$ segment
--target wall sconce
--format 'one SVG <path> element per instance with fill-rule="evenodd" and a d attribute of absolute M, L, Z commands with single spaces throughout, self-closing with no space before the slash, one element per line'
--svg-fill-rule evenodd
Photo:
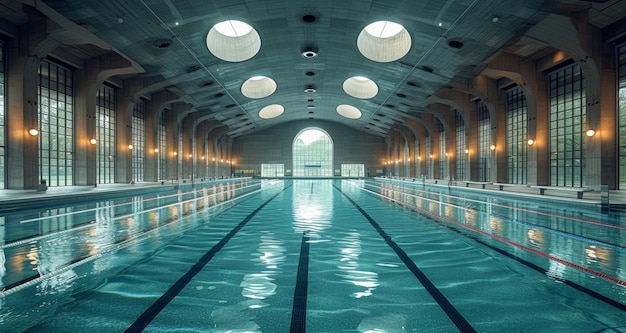
<path fill-rule="evenodd" d="M 432 153 L 430 156 L 431 160 L 433 157 Z"/>
<path fill-rule="evenodd" d="M 527 143 L 528 145 L 532 145 L 536 142 L 532 139 L 528 139 Z"/>
<path fill-rule="evenodd" d="M 494 151 L 496 147 L 494 146 L 496 145 L 491 145 L 490 148 L 490 150 Z"/>
<path fill-rule="evenodd" d="M 465 153 L 468 154 L 469 153 L 469 149 L 465 149 Z"/>
<path fill-rule="evenodd" d="M 173 152 L 173 155 L 176 156 L 177 156 L 177 152 Z"/>
<path fill-rule="evenodd" d="M 417 160 L 421 160 L 421 157 L 419 156 L 418 155 Z"/>
<path fill-rule="evenodd" d="M 205 160 L 205 156 L 202 156 L 201 159 L 204 160 Z"/>
<path fill-rule="evenodd" d="M 131 150 L 135 147 L 131 144 L 129 144 L 128 147 L 129 150 Z"/>
<path fill-rule="evenodd" d="M 192 158 L 193 155 L 191 154 L 189 154 L 189 158 Z"/>
<path fill-rule="evenodd" d="M 445 156 L 448 157 L 450 155 L 447 153 L 445 153 Z"/>
<path fill-rule="evenodd" d="M 28 130 L 28 133 L 32 136 L 36 136 L 40 133 L 39 132 L 37 129 L 33 128 L 32 128 Z"/>
<path fill-rule="evenodd" d="M 94 138 L 91 138 L 89 141 L 89 142 L 91 145 L 95 145 L 97 142 L 98 141 Z"/>
<path fill-rule="evenodd" d="M 215 161 L 215 158 L 212 158 L 212 161 Z"/>
<path fill-rule="evenodd" d="M 593 129 L 589 129 L 586 131 L 586 135 L 589 137 L 593 137 L 596 133 L 597 132 Z"/>

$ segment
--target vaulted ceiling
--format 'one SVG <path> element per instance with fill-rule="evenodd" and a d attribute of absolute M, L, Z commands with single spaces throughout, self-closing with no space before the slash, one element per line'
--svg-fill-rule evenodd
<path fill-rule="evenodd" d="M 57 23 L 89 33 L 138 65 L 139 71 L 131 76 L 142 78 L 149 85 L 175 93 L 190 105 L 194 115 L 213 119 L 228 125 L 230 135 L 235 137 L 294 120 L 319 119 L 340 123 L 376 135 L 387 136 L 392 127 L 406 116 L 420 114 L 431 103 L 430 97 L 456 80 L 471 79 L 478 75 L 485 62 L 506 47 L 525 57 L 541 52 L 545 46 L 520 45 L 519 41 L 526 31 L 543 20 L 560 5 L 590 7 L 590 23 L 602 28 L 624 17 L 626 1 L 564 1 L 542 0 L 508 1 L 461 0 L 420 0 L 400 1 L 378 0 L 340 1 L 260 0 L 42 0 L 21 0 L 0 3 L 0 14 L 7 21 L 20 24 L 27 20 L 30 6 L 50 17 L 56 11 L 66 19 L 56 19 Z M 226 47 L 226 55 L 207 48 L 207 37 L 214 25 L 227 20 L 244 21 L 257 32 L 260 43 L 257 52 L 246 50 L 245 40 L 236 38 L 213 42 L 219 47 Z M 373 43 L 368 45 L 356 43 L 365 27 L 376 21 L 388 21 L 402 25 L 408 35 L 409 50 L 395 59 L 394 48 L 408 43 L 399 35 L 379 40 L 368 34 Z M 254 76 L 265 76 L 274 81 L 275 86 L 253 88 L 252 93 L 242 92 L 242 85 Z M 101 45 L 77 45 L 63 51 L 84 58 L 105 50 Z M 353 76 L 370 78 L 375 84 L 374 90 L 363 86 L 359 80 L 346 83 Z M 347 93 L 343 84 L 356 90 L 356 98 Z M 270 110 L 260 111 L 268 105 L 281 105 Z M 374 56 L 366 57 L 364 51 L 373 52 Z M 127 75 L 116 79 L 131 78 Z"/>

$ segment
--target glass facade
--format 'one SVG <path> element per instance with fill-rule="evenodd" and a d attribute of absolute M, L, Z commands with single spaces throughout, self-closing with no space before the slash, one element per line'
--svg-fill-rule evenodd
<path fill-rule="evenodd" d="M 490 181 L 490 156 L 491 152 L 490 148 L 491 144 L 491 124 L 489 111 L 485 102 L 479 99 L 476 103 L 478 118 L 478 181 Z"/>
<path fill-rule="evenodd" d="M 466 145 L 466 134 L 464 118 L 462 116 L 456 109 L 455 112 L 456 134 L 456 180 L 465 180 L 467 154 L 465 153 Z"/>
<path fill-rule="evenodd" d="M 64 186 L 73 185 L 73 74 L 71 70 L 44 59 L 39 69 L 38 113 L 39 125 L 39 159 L 40 177 L 47 181 L 48 186 Z"/>
<path fill-rule="evenodd" d="M 549 146 L 550 160 L 550 185 L 555 186 L 580 187 L 585 185 L 584 171 L 585 167 L 585 137 L 584 133 L 586 125 L 586 108 L 585 83 L 581 68 L 576 63 L 554 71 L 547 75 L 549 94 L 549 116 L 550 125 L 549 132 L 550 142 Z"/>
<path fill-rule="evenodd" d="M 445 129 L 443 124 L 438 118 L 439 136 L 439 179 L 447 179 L 448 172 L 447 167 L 448 160 L 446 136 L 445 133 Z"/>
<path fill-rule="evenodd" d="M 5 98 L 5 73 L 4 50 L 4 43 L 0 40 L 0 189 L 6 188 L 6 179 L 5 172 L 6 168 L 5 157 L 6 134 L 5 119 L 6 107 Z"/>
<path fill-rule="evenodd" d="M 116 135 L 116 123 L 115 100 L 115 90 L 112 86 L 102 85 L 98 91 L 96 113 L 97 121 L 96 125 L 97 141 L 97 182 L 100 184 L 115 183 Z"/>
<path fill-rule="evenodd" d="M 134 105 L 132 121 L 132 143 L 133 147 L 132 154 L 132 180 L 136 182 L 144 181 L 144 170 L 145 152 L 146 148 L 145 143 L 145 101 L 140 98 Z"/>
<path fill-rule="evenodd" d="M 158 144 L 158 178 L 161 180 L 165 180 L 167 176 L 166 172 L 167 166 L 167 158 L 168 154 L 167 150 L 166 129 L 166 119 L 165 114 L 168 110 L 164 110 L 161 114 L 159 123 L 157 136 Z"/>
<path fill-rule="evenodd" d="M 507 124 L 506 139 L 507 168 L 508 172 L 507 178 L 509 183 L 516 184 L 527 184 L 527 142 L 528 138 L 527 127 L 527 108 L 526 99 L 522 90 L 517 86 L 506 90 L 507 99 L 506 108 L 507 112 L 506 117 Z"/>
<path fill-rule="evenodd" d="M 618 149 L 618 180 L 617 185 L 620 190 L 626 189 L 626 43 L 617 48 L 618 74 L 617 92 L 618 98 L 618 110 L 617 115 L 618 119 L 617 126 L 617 142 L 616 142 Z"/>
<path fill-rule="evenodd" d="M 261 164 L 261 177 L 284 177 L 284 164 Z"/>
<path fill-rule="evenodd" d="M 364 165 L 362 164 L 342 164 L 341 167 L 341 173 L 342 177 L 364 177 Z"/>
<path fill-rule="evenodd" d="M 293 176 L 300 177 L 326 177 L 333 176 L 333 143 L 329 135 L 321 129 L 315 128 L 307 128 L 300 132 L 295 138 L 293 142 Z"/>

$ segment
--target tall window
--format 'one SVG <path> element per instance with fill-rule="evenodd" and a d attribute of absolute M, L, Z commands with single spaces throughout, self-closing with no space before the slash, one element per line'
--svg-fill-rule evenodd
<path fill-rule="evenodd" d="M 558 186 L 580 187 L 585 185 L 584 173 L 585 165 L 585 147 L 584 134 L 586 123 L 586 107 L 585 84 L 582 71 L 577 63 L 552 72 L 548 74 L 548 80 L 550 111 L 550 168 L 551 185 Z"/>
<path fill-rule="evenodd" d="M 430 136 L 425 137 L 425 143 L 426 161 L 427 161 L 425 164 L 426 168 L 425 173 L 426 178 L 432 178 L 433 158 L 432 153 L 432 140 Z"/>
<path fill-rule="evenodd" d="M 262 164 L 261 167 L 261 177 L 284 177 L 284 164 Z"/>
<path fill-rule="evenodd" d="M 107 85 L 102 85 L 99 89 L 97 99 L 97 106 L 96 110 L 97 122 L 96 130 L 97 136 L 97 175 L 99 184 L 115 183 L 115 177 L 116 135 L 115 91 L 115 89 Z"/>
<path fill-rule="evenodd" d="M 491 150 L 490 152 L 491 138 L 491 124 L 489 111 L 485 102 L 479 99 L 476 104 L 477 105 L 478 119 L 478 160 L 479 164 L 478 169 L 478 181 L 489 181 L 490 175 L 490 158 Z"/>
<path fill-rule="evenodd" d="M 448 160 L 447 151 L 447 144 L 445 135 L 445 131 L 443 123 L 437 118 L 439 127 L 439 179 L 447 179 L 447 164 Z"/>
<path fill-rule="evenodd" d="M 464 119 L 461 114 L 455 109 L 456 131 L 456 168 L 457 180 L 465 180 L 466 156 L 465 150 L 466 148 L 466 135 Z"/>
<path fill-rule="evenodd" d="M 6 110 L 5 97 L 5 74 L 4 51 L 4 43 L 0 40 L 0 188 L 6 188 L 5 177 L 5 137 L 6 133 L 5 124 L 5 114 Z"/>
<path fill-rule="evenodd" d="M 507 102 L 506 106 L 507 110 L 506 118 L 507 124 L 507 136 L 506 140 L 507 148 L 507 158 L 508 182 L 514 184 L 527 184 L 527 141 L 528 137 L 527 130 L 527 108 L 526 99 L 522 90 L 517 86 L 514 87 L 506 90 L 507 98 Z"/>
<path fill-rule="evenodd" d="M 307 128 L 300 132 L 295 138 L 293 142 L 293 176 L 308 177 L 324 177 L 333 176 L 333 143 L 329 135 L 324 131 L 318 128 Z"/>
<path fill-rule="evenodd" d="M 161 114 L 160 121 L 159 119 L 158 134 L 158 176 L 160 180 L 165 180 L 167 176 L 166 172 L 168 151 L 167 153 L 166 127 L 166 114 L 167 110 L 164 110 Z"/>
<path fill-rule="evenodd" d="M 341 167 L 341 176 L 344 177 L 364 177 L 364 165 L 362 164 L 342 164 Z"/>
<path fill-rule="evenodd" d="M 136 103 L 133 110 L 132 125 L 132 143 L 133 147 L 132 154 L 132 180 L 136 182 L 144 181 L 144 171 L 145 149 L 145 100 L 139 98 Z"/>
<path fill-rule="evenodd" d="M 73 184 L 73 82 L 72 71 L 49 61 L 44 60 L 39 69 L 39 90 L 38 94 L 39 102 L 39 148 L 40 176 L 51 186 L 67 186 Z"/>
<path fill-rule="evenodd" d="M 618 104 L 618 143 L 617 141 L 618 149 L 618 158 L 619 174 L 618 185 L 621 190 L 626 189 L 626 44 L 622 44 L 617 50 L 618 56 Z"/>

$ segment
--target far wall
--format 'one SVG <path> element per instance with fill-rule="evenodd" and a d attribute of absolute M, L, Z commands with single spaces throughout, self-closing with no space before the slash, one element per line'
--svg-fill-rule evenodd
<path fill-rule="evenodd" d="M 387 144 L 383 137 L 371 135 L 336 123 L 318 120 L 306 120 L 286 123 L 255 133 L 235 138 L 232 147 L 232 159 L 235 163 L 233 170 L 237 174 L 243 170 L 247 173 L 253 170 L 256 177 L 261 175 L 261 164 L 284 164 L 287 176 L 287 170 L 293 170 L 292 165 L 293 161 L 292 152 L 293 141 L 297 134 L 305 128 L 314 127 L 321 128 L 329 134 L 333 142 L 333 158 L 334 170 L 341 170 L 341 164 L 364 164 L 365 170 L 365 175 L 376 176 L 378 171 L 383 169 L 382 162 L 386 154 Z"/>

